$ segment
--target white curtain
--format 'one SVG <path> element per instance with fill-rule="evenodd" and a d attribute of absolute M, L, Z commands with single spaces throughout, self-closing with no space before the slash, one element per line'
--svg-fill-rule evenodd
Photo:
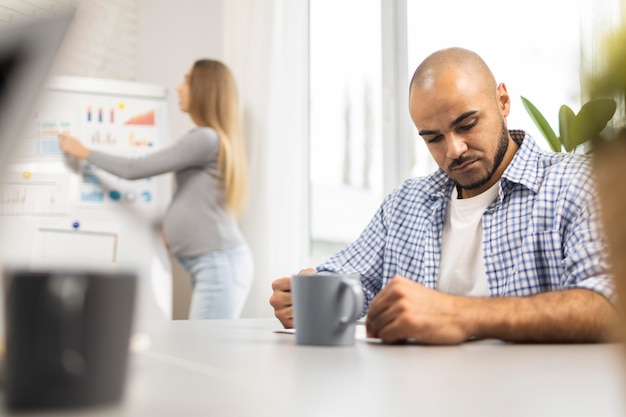
<path fill-rule="evenodd" d="M 278 277 L 291 274 L 307 264 L 308 256 L 308 206 L 308 0 L 229 0 L 224 2 L 225 61 L 232 68 L 238 83 L 244 116 L 244 129 L 247 141 L 250 179 L 250 196 L 248 208 L 241 220 L 242 229 L 251 247 L 255 263 L 255 281 L 242 317 L 273 317 L 273 312 L 269 304 L 272 281 Z"/>

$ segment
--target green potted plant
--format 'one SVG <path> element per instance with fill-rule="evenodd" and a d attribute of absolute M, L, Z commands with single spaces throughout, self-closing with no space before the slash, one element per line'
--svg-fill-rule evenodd
<path fill-rule="evenodd" d="M 533 121 L 544 136 L 549 144 L 552 150 L 556 152 L 574 152 L 581 146 L 600 135 L 612 118 L 616 110 L 616 101 L 611 98 L 595 98 L 585 103 L 577 114 L 567 105 L 561 105 L 559 112 L 559 135 L 557 135 L 541 112 L 526 98 L 521 96 L 522 103 Z"/>

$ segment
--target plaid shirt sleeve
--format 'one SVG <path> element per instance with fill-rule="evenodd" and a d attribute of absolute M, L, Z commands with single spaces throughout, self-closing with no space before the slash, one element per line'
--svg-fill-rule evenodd
<path fill-rule="evenodd" d="M 316 268 L 319 273 L 334 273 L 357 274 L 361 277 L 361 283 L 365 295 L 364 314 L 373 298 L 391 278 L 397 275 L 408 278 L 432 288 L 436 285 L 436 276 L 440 250 L 440 239 L 433 238 L 441 233 L 443 222 L 443 198 L 430 198 L 431 189 L 440 190 L 435 193 L 438 197 L 444 193 L 439 188 L 451 186 L 447 177 L 440 171 L 428 177 L 416 179 L 409 179 L 387 196 L 376 213 L 358 239 Z"/>
<path fill-rule="evenodd" d="M 384 220 L 385 209 L 392 198 L 393 194 L 386 198 L 357 240 L 316 268 L 319 273 L 332 273 L 355 274 L 360 276 L 362 287 L 365 297 L 364 307 L 362 317 L 366 314 L 370 302 L 382 287 L 384 249 L 387 232 Z"/>

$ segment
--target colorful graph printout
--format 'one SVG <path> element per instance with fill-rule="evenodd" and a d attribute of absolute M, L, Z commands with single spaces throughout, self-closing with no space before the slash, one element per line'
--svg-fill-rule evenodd
<path fill-rule="evenodd" d="M 155 126 L 155 113 L 153 109 L 147 112 L 133 117 L 128 120 L 125 124 L 128 125 L 144 125 Z"/>

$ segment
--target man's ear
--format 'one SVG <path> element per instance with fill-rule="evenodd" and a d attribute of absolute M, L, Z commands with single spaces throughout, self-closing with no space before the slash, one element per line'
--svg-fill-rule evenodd
<path fill-rule="evenodd" d="M 507 90 L 505 83 L 500 83 L 497 87 L 497 100 L 501 111 L 504 117 L 508 116 L 510 112 L 510 97 Z"/>

